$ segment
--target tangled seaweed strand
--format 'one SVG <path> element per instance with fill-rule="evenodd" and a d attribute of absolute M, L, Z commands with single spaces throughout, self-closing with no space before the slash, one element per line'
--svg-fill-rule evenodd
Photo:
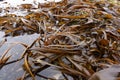
<path fill-rule="evenodd" d="M 17 23 L 18 27 L 11 31 L 9 30 L 7 31 L 18 33 L 21 31 L 31 32 L 36 32 L 40 34 L 40 39 L 38 39 L 35 43 L 35 45 L 28 49 L 24 55 L 24 67 L 26 71 L 26 73 L 24 76 L 25 79 L 31 76 L 34 80 L 35 80 L 35 76 L 39 76 L 44 78 L 47 79 L 51 79 L 55 80 L 52 78 L 48 78 L 44 76 L 39 74 L 42 71 L 46 69 L 51 66 L 57 68 L 57 70 L 61 71 L 64 77 L 64 79 L 68 80 L 67 75 L 71 76 L 74 80 L 88 80 L 93 74 L 110 66 L 114 64 L 119 64 L 120 60 L 120 53 L 119 55 L 120 49 L 120 24 L 119 26 L 120 18 L 120 6 L 116 4 L 114 4 L 106 0 L 99 1 L 83 0 L 78 0 L 72 1 L 67 0 L 63 0 L 60 2 L 52 2 L 44 4 L 39 4 L 38 9 L 40 9 L 41 10 L 37 12 L 31 11 L 29 12 L 31 13 L 23 17 L 20 17 Z M 36 66 L 39 68 L 34 68 L 34 66 Z"/>

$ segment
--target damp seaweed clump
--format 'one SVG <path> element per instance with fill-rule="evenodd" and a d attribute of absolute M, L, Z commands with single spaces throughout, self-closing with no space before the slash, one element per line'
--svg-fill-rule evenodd
<path fill-rule="evenodd" d="M 120 60 L 120 6 L 120 1 L 118 0 L 67 0 L 63 0 L 59 2 L 39 3 L 38 7 L 36 8 L 30 4 L 24 4 L 20 6 L 19 10 L 22 11 L 27 11 L 26 15 L 22 16 L 15 14 L 7 14 L 3 16 L 0 17 L 0 20 L 1 30 L 5 31 L 7 37 L 8 36 L 16 36 L 27 33 L 28 34 L 38 33 L 39 37 L 29 46 L 21 43 L 26 49 L 20 58 L 16 60 L 9 62 L 9 59 L 11 56 L 6 57 L 7 51 L 0 59 L 0 68 L 16 62 L 22 60 L 24 60 L 23 66 L 22 66 L 25 72 L 21 77 L 16 80 L 27 80 L 27 78 L 32 78 L 32 80 L 36 80 L 36 76 L 41 77 L 45 79 L 56 80 L 56 79 L 51 76 L 52 77 L 47 77 L 39 73 L 42 71 L 50 67 L 54 67 L 56 70 L 60 71 L 63 77 L 62 80 L 115 80 L 119 80 L 120 64 L 119 66 Z M 6 8 L 5 11 L 10 9 Z M 72 78 L 68 79 L 68 77 L 69 76 Z M 116 74 L 111 74 L 111 73 L 115 73 Z M 62 79 L 57 79 L 60 80 Z"/>

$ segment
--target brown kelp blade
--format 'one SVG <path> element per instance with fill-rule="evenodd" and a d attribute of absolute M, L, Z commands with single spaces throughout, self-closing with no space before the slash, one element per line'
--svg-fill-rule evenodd
<path fill-rule="evenodd" d="M 24 64 L 26 70 L 31 76 L 33 80 L 35 80 L 35 77 L 30 68 L 30 65 L 28 61 L 28 55 L 25 55 Z"/>
<path fill-rule="evenodd" d="M 4 68 L 4 66 L 8 60 L 9 60 L 11 56 L 9 56 L 7 57 L 1 58 L 0 61 L 0 68 L 1 70 L 3 66 Z"/>

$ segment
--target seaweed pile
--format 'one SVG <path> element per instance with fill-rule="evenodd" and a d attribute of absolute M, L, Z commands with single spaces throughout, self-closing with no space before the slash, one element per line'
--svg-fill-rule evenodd
<path fill-rule="evenodd" d="M 8 61 L 10 57 L 10 56 L 6 57 L 7 51 L 0 60 L 1 68 L 5 65 L 8 66 L 7 65 L 21 60 L 22 59 L 24 59 L 23 67 L 25 71 L 25 74 L 20 78 L 17 80 L 22 80 L 26 79 L 30 77 L 34 80 L 35 80 L 35 76 L 39 76 L 45 78 L 45 79 L 56 80 L 53 78 L 49 78 L 39 74 L 42 71 L 46 69 L 51 66 L 54 67 L 62 73 L 64 77 L 65 78 L 61 80 L 68 80 L 67 76 L 71 76 L 74 80 L 104 80 L 99 78 L 99 75 L 91 77 L 92 75 L 97 73 L 98 72 L 107 68 L 109 68 L 109 71 L 114 70 L 110 68 L 113 65 L 117 65 L 118 67 L 120 60 L 120 27 L 120 5 L 119 7 L 120 2 L 116 0 L 112 2 L 113 1 L 105 0 L 63 0 L 60 2 L 52 2 L 41 4 L 38 5 L 38 8 L 33 8 L 35 7 L 30 4 L 25 4 L 21 5 L 19 9 L 22 11 L 22 10 L 26 10 L 28 14 L 24 16 L 18 16 L 15 14 L 7 14 L 4 16 L 0 17 L 0 21 L 1 29 L 2 30 L 6 32 L 6 36 L 10 35 L 13 36 L 17 36 L 26 33 L 30 34 L 34 33 L 38 33 L 40 35 L 38 39 L 36 39 L 30 46 L 21 43 L 26 49 L 23 54 L 20 58 L 21 59 L 15 60 L 10 62 Z M 119 80 L 119 77 L 116 73 L 117 77 L 111 78 L 114 76 L 106 76 L 110 78 L 111 79 L 104 79 L 107 80 L 112 80 L 116 79 Z M 120 72 L 119 68 L 118 71 Z M 8 10 L 10 9 L 5 9 Z"/>

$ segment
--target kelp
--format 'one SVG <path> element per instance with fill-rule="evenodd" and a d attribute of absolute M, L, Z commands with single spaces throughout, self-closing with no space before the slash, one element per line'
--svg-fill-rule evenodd
<path fill-rule="evenodd" d="M 9 64 L 22 60 L 20 59 L 24 59 L 23 66 L 25 73 L 22 77 L 17 79 L 18 80 L 26 80 L 30 77 L 34 80 L 37 78 L 34 76 L 42 77 L 46 79 L 56 80 L 51 76 L 52 77 L 47 77 L 39 73 L 42 71 L 50 67 L 54 67 L 56 70 L 60 71 L 63 75 L 63 80 L 69 80 L 67 76 L 71 76 L 71 80 L 103 80 L 103 78 L 105 78 L 105 80 L 110 80 L 119 79 L 119 76 L 117 76 L 119 71 L 114 71 L 114 69 L 112 68 L 118 69 L 115 67 L 111 68 L 111 66 L 118 65 L 119 67 L 120 59 L 120 53 L 119 55 L 120 49 L 120 18 L 120 7 L 119 5 L 120 1 L 116 0 L 114 0 L 118 2 L 114 4 L 113 2 L 106 0 L 97 0 L 99 1 L 93 0 L 63 0 L 60 2 L 39 3 L 38 8 L 33 8 L 35 7 L 30 4 L 25 4 L 21 5 L 19 9 L 22 11 L 26 11 L 27 9 L 27 13 L 25 16 L 9 15 L 9 14 L 0 17 L 0 24 L 2 28 L 1 29 L 6 32 L 6 36 L 10 35 L 13 36 L 17 36 L 26 33 L 30 34 L 35 33 L 37 33 L 41 36 L 33 42 L 30 46 L 25 46 L 25 50 L 22 54 L 21 58 L 17 60 L 5 63 L 9 60 L 10 56 L 1 58 L 3 62 L 2 67 L 6 64 L 11 63 Z M 116 75 L 112 74 L 112 72 L 117 74 Z M 104 77 L 108 77 L 110 77 L 108 79 Z M 106 74 L 111 74 L 110 76 Z M 105 75 L 102 75 L 102 73 L 105 74 Z M 108 73 L 105 72 L 107 71 Z"/>

